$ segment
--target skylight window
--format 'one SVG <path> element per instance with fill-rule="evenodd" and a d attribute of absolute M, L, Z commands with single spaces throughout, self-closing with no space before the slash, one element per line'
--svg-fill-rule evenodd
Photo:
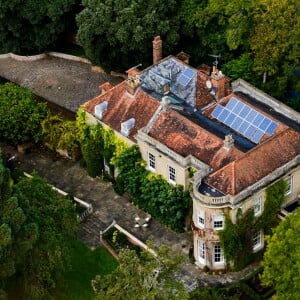
<path fill-rule="evenodd" d="M 189 68 L 186 68 L 181 74 L 178 79 L 178 82 L 184 87 L 186 87 L 193 77 L 195 76 L 196 72 L 193 70 Z"/>

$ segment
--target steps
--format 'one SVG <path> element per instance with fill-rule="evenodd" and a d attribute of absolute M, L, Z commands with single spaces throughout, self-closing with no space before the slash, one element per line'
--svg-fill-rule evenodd
<path fill-rule="evenodd" d="M 80 224 L 80 227 L 77 234 L 78 239 L 80 240 L 86 245 L 90 248 L 94 249 L 100 246 L 100 242 L 99 238 L 101 229 L 102 231 L 110 224 L 106 224 L 101 221 L 97 211 L 96 211 L 83 220 Z"/>

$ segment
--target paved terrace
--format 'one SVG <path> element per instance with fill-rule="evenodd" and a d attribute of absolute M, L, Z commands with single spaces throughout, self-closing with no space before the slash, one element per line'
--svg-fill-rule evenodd
<path fill-rule="evenodd" d="M 26 58 L 17 56 L 7 57 L 7 55 L 0 55 L 0 77 L 28 88 L 35 94 L 47 100 L 63 107 L 76 113 L 80 105 L 100 94 L 99 84 L 100 85 L 108 81 L 113 85 L 119 83 L 122 79 L 101 72 L 100 68 L 96 68 L 97 72 L 93 71 L 91 64 L 86 61 L 75 61 L 76 57 L 68 56 L 71 59 L 64 59 L 59 57 L 47 55 Z"/>

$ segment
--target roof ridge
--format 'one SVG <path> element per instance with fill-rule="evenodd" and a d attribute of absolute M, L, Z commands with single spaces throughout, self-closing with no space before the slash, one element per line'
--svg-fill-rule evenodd
<path fill-rule="evenodd" d="M 236 186 L 236 175 L 235 177 L 236 173 L 235 162 L 234 160 L 232 163 L 232 171 L 233 175 L 232 178 L 233 176 L 232 185 L 232 191 L 233 195 L 235 194 Z"/>

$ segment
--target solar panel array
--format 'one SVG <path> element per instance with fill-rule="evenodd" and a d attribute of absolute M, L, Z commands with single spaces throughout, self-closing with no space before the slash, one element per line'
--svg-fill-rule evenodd
<path fill-rule="evenodd" d="M 256 144 L 260 142 L 261 139 L 265 133 L 271 135 L 277 130 L 278 124 L 262 114 L 258 112 L 249 106 L 245 104 L 233 97 L 232 97 L 225 107 L 220 105 L 216 106 L 212 113 L 212 116 L 221 122 L 244 136 Z"/>
<path fill-rule="evenodd" d="M 178 77 L 178 81 L 182 86 L 186 87 L 193 77 L 195 76 L 196 72 L 193 70 L 189 68 L 186 68 L 181 74 L 179 78 Z"/>

